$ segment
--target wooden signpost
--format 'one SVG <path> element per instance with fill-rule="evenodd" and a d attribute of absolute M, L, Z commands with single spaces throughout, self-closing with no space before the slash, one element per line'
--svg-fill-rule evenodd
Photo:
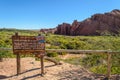
<path fill-rule="evenodd" d="M 17 68 L 17 75 L 20 74 L 21 71 L 20 68 L 21 70 L 20 66 L 21 68 L 20 61 L 20 54 L 27 54 L 32 53 L 36 55 L 36 56 L 40 56 L 41 60 L 41 73 L 43 76 L 44 72 L 44 65 L 43 60 L 45 53 L 45 37 L 43 36 L 19 36 L 18 33 L 14 33 L 16 34 L 12 36 L 13 50 L 13 52 L 16 56 Z"/>

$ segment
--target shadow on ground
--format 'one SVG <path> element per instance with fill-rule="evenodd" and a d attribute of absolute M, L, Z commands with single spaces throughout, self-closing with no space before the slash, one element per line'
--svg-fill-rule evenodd
<path fill-rule="evenodd" d="M 4 75 L 0 75 L 0 80 L 3 79 L 7 78 L 8 77 Z"/>
<path fill-rule="evenodd" d="M 12 77 L 21 75 L 26 73 L 29 72 L 36 70 L 40 70 L 42 68 L 36 68 L 32 69 L 22 72 L 18 75 L 17 74 L 15 75 L 10 76 L 0 75 L 0 80 L 3 79 L 11 78 Z M 24 80 L 32 78 L 39 76 L 42 76 L 42 74 L 34 74 L 36 75 L 26 77 L 20 80 Z M 52 67 L 56 65 L 48 65 L 50 66 L 45 66 L 45 68 Z"/>

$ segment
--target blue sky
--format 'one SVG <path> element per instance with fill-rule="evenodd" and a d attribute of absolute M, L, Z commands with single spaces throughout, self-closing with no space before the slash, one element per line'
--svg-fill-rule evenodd
<path fill-rule="evenodd" d="M 26 29 L 34 29 L 49 28 L 53 28 L 60 24 L 64 22 L 68 23 L 72 23 L 74 19 L 75 20 L 81 21 L 87 18 L 96 13 L 100 13 L 109 12 L 114 9 L 120 9 L 120 0 L 0 0 L 0 28 L 9 28 Z"/>

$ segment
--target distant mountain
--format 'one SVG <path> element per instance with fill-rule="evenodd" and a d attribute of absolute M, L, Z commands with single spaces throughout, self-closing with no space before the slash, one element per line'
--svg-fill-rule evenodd
<path fill-rule="evenodd" d="M 107 13 L 101 14 L 95 14 L 92 16 L 90 17 L 92 18 L 85 19 L 84 21 L 78 22 L 76 19 L 72 24 L 66 23 L 64 23 L 59 25 L 53 30 L 55 34 L 66 35 L 70 35 L 74 36 L 79 35 L 113 35 L 120 34 L 120 10 L 116 9 L 112 11 Z"/>

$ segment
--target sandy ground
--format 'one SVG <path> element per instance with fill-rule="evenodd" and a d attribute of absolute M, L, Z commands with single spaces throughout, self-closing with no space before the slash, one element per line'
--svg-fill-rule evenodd
<path fill-rule="evenodd" d="M 43 76 L 41 76 L 40 71 L 41 73 L 40 66 L 40 61 L 35 61 L 35 59 L 33 58 L 22 58 L 21 61 L 21 74 L 17 76 L 16 73 L 16 60 L 15 58 L 9 59 L 11 58 L 7 59 L 6 59 L 2 62 L 0 62 L 0 80 L 101 80 L 101 78 L 89 72 L 83 68 L 79 66 L 72 65 L 67 63 L 62 62 L 62 65 L 54 65 L 54 63 L 50 62 L 44 62 L 45 68 L 45 75 Z M 120 79 L 115 79 L 118 80 Z"/>

